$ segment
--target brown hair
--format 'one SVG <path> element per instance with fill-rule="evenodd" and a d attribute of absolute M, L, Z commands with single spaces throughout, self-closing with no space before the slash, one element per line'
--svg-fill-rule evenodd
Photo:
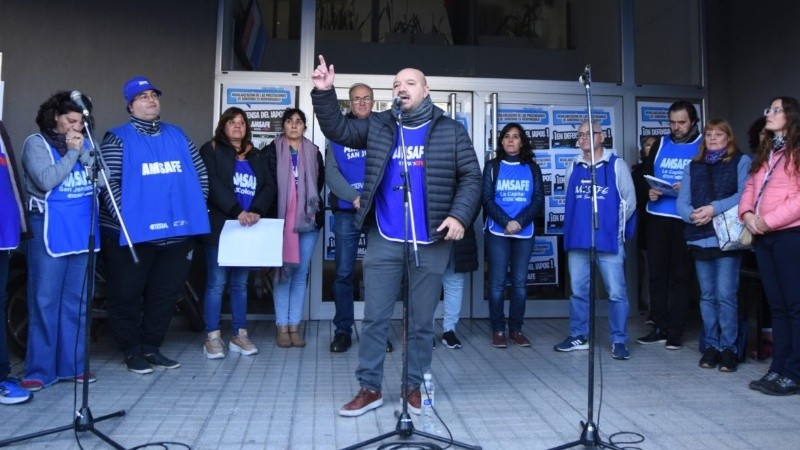
<path fill-rule="evenodd" d="M 703 130 L 703 138 L 700 143 L 698 153 L 692 160 L 695 162 L 703 162 L 706 149 L 705 138 L 705 132 L 713 130 L 720 130 L 727 136 L 728 140 L 725 155 L 722 160 L 724 162 L 728 162 L 735 156 L 738 151 L 734 136 L 730 125 L 725 119 L 712 119 L 707 122 Z"/>

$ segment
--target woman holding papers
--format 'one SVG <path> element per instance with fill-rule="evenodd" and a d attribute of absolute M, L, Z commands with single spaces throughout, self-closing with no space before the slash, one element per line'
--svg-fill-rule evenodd
<path fill-rule="evenodd" d="M 735 143 L 731 128 L 727 121 L 716 119 L 706 123 L 698 153 L 684 169 L 681 188 L 676 203 L 678 212 L 686 224 L 684 234 L 688 247 L 694 256 L 696 273 L 701 292 L 700 309 L 704 327 L 705 348 L 698 365 L 703 368 L 718 368 L 723 372 L 733 372 L 737 370 L 738 358 L 736 343 L 738 328 L 738 288 L 741 251 L 721 251 L 712 222 L 713 217 L 737 205 L 742 195 L 751 161 L 750 157 L 739 152 Z"/>
<path fill-rule="evenodd" d="M 230 299 L 232 318 L 232 334 L 228 350 L 246 355 L 256 354 L 258 350 L 248 338 L 246 327 L 247 297 L 247 282 L 249 267 L 220 267 L 218 263 L 219 237 L 226 220 L 236 220 L 242 226 L 252 226 L 271 208 L 276 192 L 274 176 L 267 163 L 265 156 L 253 148 L 250 124 L 244 110 L 232 106 L 221 115 L 212 140 L 203 145 L 200 152 L 208 172 L 209 182 L 209 192 L 207 203 L 212 234 L 204 236 L 207 266 L 207 282 L 204 311 L 207 335 L 204 346 L 204 354 L 211 360 L 225 357 L 224 346 L 220 330 L 220 316 L 222 297 L 228 276 L 230 279 Z"/>
<path fill-rule="evenodd" d="M 299 328 L 306 291 L 307 277 L 312 256 L 324 218 L 320 196 L 324 183 L 324 169 L 322 157 L 318 147 L 303 136 L 307 128 L 305 114 L 297 108 L 287 108 L 282 117 L 283 133 L 264 149 L 270 164 L 274 169 L 277 180 L 277 218 L 285 219 L 283 242 L 283 266 L 273 272 L 273 293 L 277 332 L 277 345 L 281 347 L 304 347 L 305 342 Z"/>

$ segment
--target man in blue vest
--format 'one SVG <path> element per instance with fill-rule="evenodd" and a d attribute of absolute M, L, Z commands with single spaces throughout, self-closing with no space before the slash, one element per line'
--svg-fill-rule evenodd
<path fill-rule="evenodd" d="M 630 170 L 624 161 L 603 147 L 604 135 L 599 125 L 593 124 L 591 132 L 588 121 L 580 125 L 577 133 L 579 145 L 582 151 L 567 167 L 565 177 L 567 184 L 564 226 L 564 247 L 567 252 L 572 294 L 570 298 L 570 336 L 553 348 L 557 351 L 564 352 L 588 349 L 589 313 L 590 301 L 594 300 L 590 291 L 590 249 L 593 241 L 596 249 L 596 262 L 602 276 L 609 299 L 608 313 L 612 354 L 614 359 L 625 360 L 631 358 L 627 344 L 627 319 L 629 308 L 624 268 L 626 231 L 634 228 L 629 226 L 636 210 L 636 194 Z M 598 226 L 592 241 L 593 207 L 591 167 L 593 159 L 595 163 Z M 591 152 L 592 139 L 594 143 L 594 159 Z"/>
<path fill-rule="evenodd" d="M 123 93 L 130 116 L 129 122 L 108 131 L 101 145 L 101 152 L 108 169 L 109 188 L 103 191 L 100 218 L 103 251 L 107 262 L 109 323 L 129 371 L 141 374 L 153 373 L 153 366 L 169 369 L 179 368 L 180 363 L 165 356 L 158 351 L 164 340 L 180 293 L 192 262 L 195 235 L 210 233 L 210 227 L 205 199 L 208 193 L 208 175 L 197 148 L 179 127 L 160 121 L 161 92 L 144 77 L 134 77 L 124 84 Z M 127 246 L 129 238 L 120 230 L 120 219 L 124 223 L 140 261 L 135 264 Z M 122 217 L 118 217 L 112 202 L 112 195 Z"/>
<path fill-rule="evenodd" d="M 335 328 L 334 337 L 330 345 L 330 352 L 346 352 L 352 344 L 352 329 L 354 322 L 354 296 L 353 281 L 357 256 L 362 230 L 355 226 L 355 215 L 360 206 L 360 197 L 364 179 L 365 149 L 355 149 L 330 141 L 326 157 L 325 178 L 330 192 L 329 201 L 334 217 L 335 259 L 335 279 L 333 287 L 335 314 L 333 321 Z M 371 87 L 362 83 L 356 83 L 349 88 L 350 112 L 345 116 L 349 118 L 364 119 L 371 114 L 374 103 L 374 95 Z M 387 341 L 387 352 L 393 351 L 391 342 Z"/>
<path fill-rule="evenodd" d="M 393 96 L 399 100 L 391 110 L 371 114 L 367 119 L 348 119 L 340 113 L 334 88 L 334 67 L 327 65 L 320 54 L 320 63 L 311 77 L 315 87 L 311 94 L 315 112 L 323 133 L 331 140 L 353 148 L 367 148 L 364 184 L 355 221 L 357 227 L 369 225 L 368 248 L 364 259 L 365 285 L 365 310 L 359 350 L 359 363 L 356 373 L 361 389 L 354 398 L 339 409 L 339 415 L 350 417 L 358 416 L 383 404 L 382 387 L 386 339 L 397 296 L 401 290 L 404 266 L 408 267 L 409 310 L 408 378 L 404 387 L 409 411 L 419 415 L 421 404 L 420 386 L 424 373 L 430 370 L 433 346 L 433 317 L 441 289 L 442 277 L 449 260 L 453 240 L 460 240 L 477 213 L 480 199 L 481 174 L 473 145 L 464 126 L 446 116 L 441 109 L 433 105 L 424 73 L 407 67 L 396 74 L 393 84 Z M 414 265 L 414 256 L 408 261 L 403 258 L 413 234 L 404 234 L 408 218 L 408 229 L 417 231 L 419 266 Z M 413 214 L 404 215 L 404 179 L 407 175 Z"/>
<path fill-rule="evenodd" d="M 667 349 L 674 350 L 682 348 L 682 336 L 688 307 L 693 267 L 692 259 L 685 243 L 684 230 L 685 226 L 677 210 L 676 197 L 664 196 L 659 190 L 650 188 L 647 193 L 649 199 L 646 209 L 648 214 L 647 241 L 647 255 L 649 274 L 649 290 L 651 306 L 651 317 L 655 324 L 649 334 L 638 339 L 637 343 L 645 345 L 664 343 Z M 644 161 L 645 173 L 670 182 L 679 191 L 684 168 L 698 152 L 701 136 L 697 128 L 698 115 L 693 103 L 686 101 L 676 101 L 669 108 L 670 135 L 662 137 L 651 149 L 649 155 Z"/>

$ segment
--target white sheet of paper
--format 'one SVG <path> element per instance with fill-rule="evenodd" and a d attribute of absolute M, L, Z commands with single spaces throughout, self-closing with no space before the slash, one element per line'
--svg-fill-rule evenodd
<path fill-rule="evenodd" d="M 219 243 L 218 262 L 219 266 L 242 267 L 279 267 L 283 265 L 282 259 L 284 219 L 260 219 L 257 223 L 249 227 L 244 227 L 236 220 L 226 220 L 221 233 Z"/>

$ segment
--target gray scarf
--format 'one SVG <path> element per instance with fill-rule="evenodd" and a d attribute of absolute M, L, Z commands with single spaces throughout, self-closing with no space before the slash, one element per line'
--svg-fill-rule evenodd
<path fill-rule="evenodd" d="M 433 107 L 434 106 L 429 95 L 423 99 L 421 104 L 416 108 L 403 113 L 402 118 L 402 125 L 410 127 L 416 127 L 432 119 Z"/>

